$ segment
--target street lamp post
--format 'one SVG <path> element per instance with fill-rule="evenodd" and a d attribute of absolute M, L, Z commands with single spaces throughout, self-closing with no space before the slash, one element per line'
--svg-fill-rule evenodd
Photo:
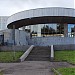
<path fill-rule="evenodd" d="M 15 61 L 15 48 L 14 50 L 15 42 L 15 25 L 13 25 L 13 33 L 12 31 L 13 35 L 12 34 L 13 42 L 13 51 L 14 55 L 13 58 Z"/>

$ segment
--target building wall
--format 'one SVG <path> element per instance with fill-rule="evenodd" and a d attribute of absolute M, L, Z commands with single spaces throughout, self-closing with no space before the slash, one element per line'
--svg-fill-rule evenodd
<path fill-rule="evenodd" d="M 33 38 L 28 40 L 30 41 L 28 41 L 30 45 L 43 46 L 58 45 L 64 45 L 71 44 L 75 44 L 75 38 L 71 37 L 37 37 Z"/>
<path fill-rule="evenodd" d="M 19 46 L 27 45 L 31 45 L 40 46 L 44 46 L 57 45 L 64 45 L 75 44 L 75 37 L 36 37 L 30 38 L 30 34 L 25 32 L 25 31 L 20 30 L 16 29 L 15 30 L 15 43 L 17 46 L 21 45 Z M 1 36 L 3 33 L 4 37 L 4 43 L 7 45 L 13 45 L 12 34 L 12 29 L 8 29 L 6 30 L 0 31 Z"/>
<path fill-rule="evenodd" d="M 31 46 L 29 45 L 26 45 L 22 46 L 0 46 L 0 51 L 13 51 L 13 49 L 16 51 L 24 51 L 24 52 Z"/>
<path fill-rule="evenodd" d="M 28 44 L 26 40 L 26 34 L 27 36 L 26 32 L 21 30 L 15 29 L 15 43 L 17 45 L 27 45 Z M 0 34 L 3 35 L 4 35 L 4 43 L 7 45 L 12 45 L 14 42 L 12 39 L 12 29 L 8 29 L 0 31 Z"/>
<path fill-rule="evenodd" d="M 54 47 L 54 50 L 75 50 L 75 44 L 69 44 L 67 45 L 56 45 L 52 46 Z"/>
<path fill-rule="evenodd" d="M 15 43 L 18 45 L 27 45 L 28 44 L 26 40 L 26 32 L 21 30 L 15 30 Z"/>
<path fill-rule="evenodd" d="M 11 40 L 12 36 L 11 31 L 11 29 L 4 29 L 6 30 L 1 30 L 0 33 L 0 35 L 4 35 L 4 42 L 9 42 L 7 41 Z"/>

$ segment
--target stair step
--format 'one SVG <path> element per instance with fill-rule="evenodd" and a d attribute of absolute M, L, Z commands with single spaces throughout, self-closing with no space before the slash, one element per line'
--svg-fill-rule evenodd
<path fill-rule="evenodd" d="M 34 47 L 32 51 L 31 51 L 29 55 L 26 59 L 26 61 L 50 61 L 50 47 L 45 47 L 41 46 L 43 47 L 37 46 L 35 47 Z"/>

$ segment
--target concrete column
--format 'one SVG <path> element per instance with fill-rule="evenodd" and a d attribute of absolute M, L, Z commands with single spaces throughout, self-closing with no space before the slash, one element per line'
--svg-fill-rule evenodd
<path fill-rule="evenodd" d="M 39 25 L 37 25 L 37 29 L 38 27 L 37 32 L 37 36 L 40 37 L 41 37 L 41 26 Z"/>
<path fill-rule="evenodd" d="M 33 25 L 31 25 L 30 28 L 30 32 L 34 31 L 33 30 Z"/>
<path fill-rule="evenodd" d="M 64 24 L 64 37 L 68 37 L 68 24 Z"/>
<path fill-rule="evenodd" d="M 12 34 L 12 38 L 14 46 L 15 44 L 15 25 L 13 25 Z"/>
<path fill-rule="evenodd" d="M 25 26 L 24 27 L 23 25 L 22 30 L 25 31 Z"/>
<path fill-rule="evenodd" d="M 75 36 L 75 25 L 74 27 L 74 38 Z"/>
<path fill-rule="evenodd" d="M 33 26 L 32 24 L 30 27 L 30 38 L 32 38 Z"/>

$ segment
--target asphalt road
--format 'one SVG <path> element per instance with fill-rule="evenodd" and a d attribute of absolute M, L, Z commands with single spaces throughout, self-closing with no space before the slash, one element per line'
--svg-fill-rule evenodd
<path fill-rule="evenodd" d="M 53 68 L 67 67 L 72 67 L 72 65 L 71 65 L 66 62 L 56 62 L 42 61 L 24 61 L 26 62 L 16 63 L 0 63 L 0 70 L 2 70 L 3 74 L 4 75 L 54 75 L 54 74 L 51 69 L 51 68 L 55 67 Z"/>

